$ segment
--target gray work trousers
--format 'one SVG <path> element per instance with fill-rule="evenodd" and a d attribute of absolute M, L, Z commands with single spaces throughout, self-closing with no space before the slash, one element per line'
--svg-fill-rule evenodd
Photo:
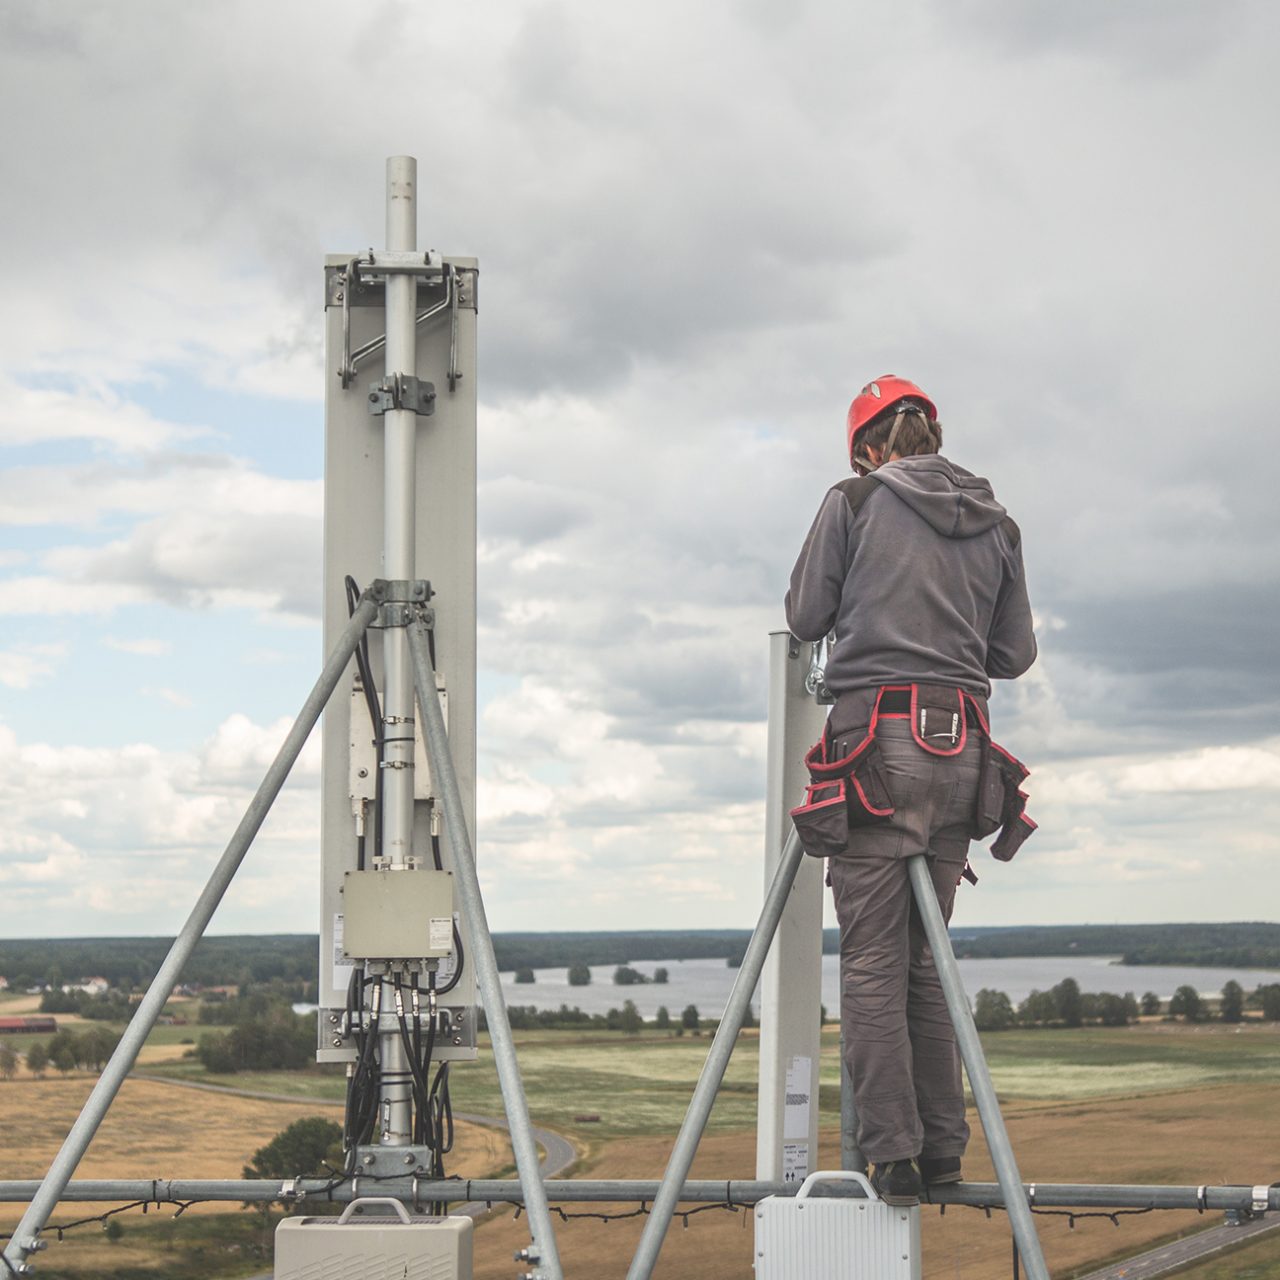
<path fill-rule="evenodd" d="M 841 940 L 841 1011 L 845 1058 L 852 1079 L 860 1149 L 871 1162 L 962 1156 L 969 1138 L 960 1061 L 953 1028 L 934 961 L 913 897 L 906 857 L 925 854 L 944 919 L 949 920 L 969 844 L 968 832 L 976 801 L 980 746 L 975 733 L 959 757 L 936 757 L 916 744 L 906 719 L 881 719 L 876 732 L 896 813 L 888 822 L 852 830 L 847 855 L 828 859 Z"/>

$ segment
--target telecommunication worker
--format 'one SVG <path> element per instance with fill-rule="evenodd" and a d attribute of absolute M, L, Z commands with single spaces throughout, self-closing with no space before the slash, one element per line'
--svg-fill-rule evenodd
<path fill-rule="evenodd" d="M 913 899 L 906 858 L 925 854 L 944 918 L 949 920 L 971 839 L 1004 827 L 991 851 L 1007 859 L 1033 828 L 1018 784 L 1027 770 L 989 739 L 987 705 L 992 679 L 1014 679 L 1029 669 L 1037 654 L 1018 529 L 987 483 L 941 456 L 942 432 L 934 403 L 913 383 L 888 374 L 862 388 L 846 415 L 848 450 L 854 474 L 827 492 L 791 575 L 785 606 L 789 628 L 800 640 L 817 641 L 835 632 L 825 670 L 826 685 L 836 699 L 822 740 L 810 755 L 812 805 L 795 818 L 807 851 L 826 856 L 840 931 L 841 1011 L 845 1058 L 853 1083 L 859 1146 L 873 1166 L 872 1184 L 889 1204 L 916 1203 L 923 1185 L 958 1181 L 968 1137 L 959 1053 L 941 985 Z M 802 819 L 814 820 L 812 841 Z"/>

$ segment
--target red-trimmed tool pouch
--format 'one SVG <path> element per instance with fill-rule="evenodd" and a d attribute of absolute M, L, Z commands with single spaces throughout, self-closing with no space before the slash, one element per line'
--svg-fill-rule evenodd
<path fill-rule="evenodd" d="M 912 683 L 911 688 L 910 724 L 915 742 L 925 751 L 938 756 L 951 757 L 959 755 L 966 745 L 968 728 L 962 691 L 953 686 L 938 686 Z"/>
<path fill-rule="evenodd" d="M 991 846 L 991 854 L 999 860 L 1010 861 L 1036 827 L 1036 823 L 1025 814 L 1027 795 L 1020 787 L 1031 771 L 1021 761 L 991 739 L 985 719 L 976 703 L 971 703 L 972 711 L 982 730 L 982 758 L 973 824 L 970 834 L 974 839 L 983 839 L 1000 829 L 1000 834 Z"/>
<path fill-rule="evenodd" d="M 883 761 L 872 730 L 851 752 L 841 758 L 831 759 L 835 742 L 828 729 L 804 758 L 812 782 L 806 787 L 805 802 L 790 811 L 806 853 L 820 858 L 846 853 L 850 828 L 887 820 L 894 812 Z"/>

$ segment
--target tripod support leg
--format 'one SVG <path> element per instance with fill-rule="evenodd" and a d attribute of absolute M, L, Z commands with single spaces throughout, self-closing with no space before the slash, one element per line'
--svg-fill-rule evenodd
<path fill-rule="evenodd" d="M 1030 1280 L 1049 1280 L 1049 1274 L 968 1001 L 924 854 L 918 854 L 907 859 L 914 895 L 942 985 L 963 1060 L 1001 1188 L 1017 1248 Z"/>
<path fill-rule="evenodd" d="M 43 1246 L 38 1237 L 115 1098 L 138 1053 L 155 1024 L 186 963 L 224 895 L 311 732 L 342 677 L 364 633 L 378 610 L 376 594 L 366 591 L 332 653 L 187 920 L 170 949 L 4 1251 L 3 1259 L 13 1274 L 29 1274 L 28 1254 Z"/>
<path fill-rule="evenodd" d="M 475 866 L 473 850 L 438 696 L 428 640 L 428 622 L 425 611 L 419 609 L 407 628 L 431 774 L 444 814 L 446 828 L 453 853 L 455 887 L 485 1011 L 513 1149 L 531 1230 L 532 1244 L 524 1253 L 535 1268 L 532 1274 L 539 1280 L 562 1280 L 562 1271 L 529 1118 L 528 1107 Z"/>
<path fill-rule="evenodd" d="M 797 833 L 791 829 L 758 921 L 741 965 L 654 1201 L 626 1280 L 649 1280 L 671 1222 L 671 1218 L 694 1158 L 783 911 L 804 854 Z"/>

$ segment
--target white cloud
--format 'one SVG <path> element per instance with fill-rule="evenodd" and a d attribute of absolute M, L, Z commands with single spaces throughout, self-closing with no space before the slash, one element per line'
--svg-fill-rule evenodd
<path fill-rule="evenodd" d="M 157 699 L 179 709 L 189 709 L 195 704 L 191 696 L 181 691 L 166 687 L 154 687 L 148 686 L 139 690 L 143 695 Z"/>
<path fill-rule="evenodd" d="M 238 713 L 228 718 L 199 752 L 165 751 L 143 744 L 96 748 L 21 741 L 11 729 L 0 725 L 0 802 L 6 811 L 6 828 L 0 835 L 0 894 L 17 907 L 32 893 L 58 887 L 58 927 L 76 931 L 164 933 L 178 927 L 231 836 L 284 733 L 286 724 L 259 725 Z M 278 800 L 241 873 L 246 885 L 232 889 L 231 901 L 262 902 L 261 889 L 251 887 L 259 875 L 295 877 L 288 919 L 275 927 L 304 929 L 310 924 L 310 906 L 297 910 L 297 885 L 316 875 L 318 744 L 313 742 Z M 51 920 L 45 915 L 41 927 L 48 933 Z"/>
<path fill-rule="evenodd" d="M 1160 760 L 1128 765 L 1121 770 L 1116 784 L 1119 791 L 1146 794 L 1224 791 L 1280 790 L 1280 744 L 1249 747 L 1210 747 Z"/>
<path fill-rule="evenodd" d="M 208 435 L 207 429 L 187 427 L 157 420 L 143 408 L 109 389 L 75 392 L 25 387 L 0 378 L 0 445 L 43 445 L 56 441 L 85 441 L 125 453 L 146 453 Z"/>
<path fill-rule="evenodd" d="M 230 456 L 175 455 L 137 467 L 108 463 L 62 468 L 50 466 L 14 469 L 0 476 L 0 515 L 13 523 L 57 523 L 91 530 L 100 522 L 125 516 L 133 520 L 124 536 L 54 545 L 36 556 L 41 572 L 9 578 L 0 592 L 0 614 L 108 613 L 132 604 L 158 602 L 182 608 L 278 610 L 312 619 L 318 614 L 321 512 L 321 483 L 274 477 Z"/>
<path fill-rule="evenodd" d="M 172 652 L 171 642 L 154 637 L 123 638 L 107 636 L 103 640 L 103 644 L 110 649 L 139 656 L 150 657 L 166 656 Z"/>
<path fill-rule="evenodd" d="M 61 643 L 23 645 L 7 650 L 0 650 L 0 684 L 15 689 L 26 689 L 49 678 L 57 668 L 58 661 L 67 654 L 67 646 Z"/>

